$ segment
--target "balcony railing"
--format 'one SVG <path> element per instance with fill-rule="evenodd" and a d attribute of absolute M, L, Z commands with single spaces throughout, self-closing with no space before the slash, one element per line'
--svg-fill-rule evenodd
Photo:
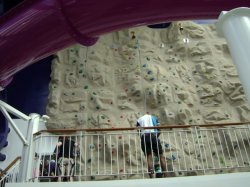
<path fill-rule="evenodd" d="M 76 181 L 144 178 L 148 178 L 149 175 L 147 159 L 144 155 L 141 148 L 141 139 L 138 133 L 138 128 L 87 129 L 67 130 L 47 130 L 38 132 L 40 125 L 40 121 L 46 121 L 47 116 L 41 117 L 35 113 L 28 116 L 18 111 L 4 102 L 0 101 L 0 108 L 2 112 L 23 143 L 23 149 L 22 160 L 19 159 L 13 167 L 7 168 L 0 175 L 0 181 L 1 187 L 6 183 L 34 181 L 34 182 L 66 180 L 72 176 L 72 179 Z M 164 159 L 166 162 L 166 171 L 161 170 L 159 160 L 159 155 L 155 153 L 153 163 L 156 176 L 160 177 L 160 174 L 165 173 L 169 176 L 204 175 L 215 173 L 239 172 L 250 171 L 250 127 L 249 123 L 231 123 L 229 124 L 219 124 L 195 126 L 185 125 L 156 127 L 161 129 L 160 142 L 163 148 Z M 10 116 L 8 112 L 26 121 L 29 127 L 28 132 L 27 139 L 23 136 Z M 60 154 L 64 155 L 65 150 L 71 156 L 60 158 Z M 65 142 L 66 136 L 69 142 L 75 141 L 67 145 L 57 142 Z M 68 149 L 72 144 L 74 149 Z"/>
<path fill-rule="evenodd" d="M 74 181 L 123 179 L 146 178 L 149 176 L 147 159 L 141 148 L 141 139 L 136 128 L 122 128 L 118 129 L 96 129 L 72 130 L 59 130 L 41 131 L 34 136 L 34 147 L 33 152 L 34 158 L 32 166 L 32 175 L 29 180 L 36 181 L 48 181 L 69 180 L 71 174 Z M 205 174 L 250 171 L 250 132 L 249 125 L 243 124 L 225 124 L 222 126 L 213 125 L 199 126 L 165 126 L 161 127 L 161 134 L 159 137 L 163 150 L 167 171 L 160 170 L 159 155 L 154 155 L 153 163 L 156 176 L 160 176 L 161 173 L 166 173 L 170 176 L 204 175 Z M 65 138 L 70 142 L 66 146 L 73 146 L 73 149 L 68 149 L 63 142 L 61 146 L 57 146 L 58 141 L 65 142 Z M 66 150 L 68 156 L 64 156 Z"/>
<path fill-rule="evenodd" d="M 0 173 L 0 187 L 4 187 L 5 185 L 5 183 L 14 183 L 18 181 L 19 174 L 20 168 L 21 157 L 17 157 L 16 159 L 11 162 L 9 166 Z"/>

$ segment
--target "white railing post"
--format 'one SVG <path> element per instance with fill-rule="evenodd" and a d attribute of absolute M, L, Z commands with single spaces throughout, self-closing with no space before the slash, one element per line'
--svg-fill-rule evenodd
<path fill-rule="evenodd" d="M 2 113 L 5 117 L 16 133 L 19 137 L 23 143 L 24 145 L 28 145 L 28 141 L 27 140 L 19 129 L 14 122 L 4 107 L 0 106 L 0 111 L 1 109 Z"/>
<path fill-rule="evenodd" d="M 30 117 L 23 113 L 19 111 L 13 107 L 4 102 L 0 100 L 0 106 L 6 109 L 6 111 L 7 111 L 12 114 L 19 118 L 24 120 L 27 121 L 31 119 Z"/>
<path fill-rule="evenodd" d="M 10 113 L 20 118 L 21 119 L 25 120 L 27 121 L 31 119 L 30 117 L 24 114 L 11 106 L 4 102 L 0 100 L 0 109 L 2 112 L 2 113 L 5 117 L 16 133 L 24 144 L 24 145 L 28 145 L 28 142 L 22 133 L 16 125 L 15 122 L 14 122 L 9 114 Z"/>
<path fill-rule="evenodd" d="M 35 157 L 34 149 L 33 134 L 37 132 L 38 132 L 39 128 L 40 115 L 33 113 L 34 114 L 30 114 L 31 120 L 30 120 L 28 125 L 27 140 L 29 143 L 29 145 L 24 147 L 22 155 L 21 169 L 20 182 L 26 182 L 30 180 L 32 175 L 32 167 L 33 161 Z"/>
<path fill-rule="evenodd" d="M 198 147 L 200 155 L 200 159 L 203 169 L 202 167 L 204 175 L 205 175 L 206 171 L 205 173 L 205 168 L 203 160 L 203 154 L 201 150 L 201 145 L 199 139 L 199 135 L 197 127 L 198 128 L 197 126 L 193 127 L 195 128 L 195 132 L 198 144 Z"/>
<path fill-rule="evenodd" d="M 20 172 L 20 158 L 17 158 L 12 162 L 16 162 L 5 172 L 4 171 L 4 175 L 0 178 L 0 186 L 3 187 L 4 187 L 6 183 L 14 183 L 18 182 L 18 177 L 20 173 L 19 170 Z"/>

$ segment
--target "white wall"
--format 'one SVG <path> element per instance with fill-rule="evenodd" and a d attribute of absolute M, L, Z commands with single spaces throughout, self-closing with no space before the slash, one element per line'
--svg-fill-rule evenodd
<path fill-rule="evenodd" d="M 63 187 L 82 187 L 83 185 L 89 187 L 147 187 L 151 187 L 155 186 L 160 187 L 199 187 L 218 187 L 216 186 L 223 187 L 250 187 L 250 172 L 248 173 L 238 173 L 224 174 L 214 175 L 187 177 L 183 177 L 155 179 L 148 179 L 126 180 L 120 180 L 98 181 L 74 182 L 71 183 L 67 182 L 35 183 L 17 183 L 7 184 L 6 187 Z"/>
<path fill-rule="evenodd" d="M 16 157 L 21 156 L 22 156 L 23 144 L 21 140 L 16 133 L 9 123 L 9 125 L 10 131 L 7 138 L 8 144 L 8 146 L 2 149 L 1 152 L 6 155 L 6 160 L 2 162 L 0 162 L 0 168 L 5 169 Z M 22 133 L 25 138 L 27 135 L 28 126 L 28 122 L 20 119 L 13 119 L 13 120 L 19 129 Z"/>
<path fill-rule="evenodd" d="M 16 157 L 21 156 L 22 156 L 23 144 L 23 143 L 14 130 L 10 124 L 9 123 L 10 132 L 8 135 L 7 139 L 8 143 L 8 146 L 2 149 L 1 152 L 2 153 L 6 155 L 6 160 L 2 162 L 0 162 L 0 168 L 5 169 Z M 28 125 L 28 121 L 25 121 L 21 119 L 13 119 L 13 120 L 18 128 L 23 134 L 24 137 L 27 138 Z M 39 125 L 39 129 L 37 130 L 41 130 L 46 129 L 44 122 L 40 122 Z"/>

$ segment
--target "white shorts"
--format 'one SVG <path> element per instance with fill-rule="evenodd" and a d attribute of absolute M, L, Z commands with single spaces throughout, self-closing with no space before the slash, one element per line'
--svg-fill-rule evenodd
<path fill-rule="evenodd" d="M 74 166 L 75 164 L 73 159 L 71 158 L 60 157 L 58 161 L 59 170 L 58 173 L 60 176 L 73 176 L 74 174 Z"/>

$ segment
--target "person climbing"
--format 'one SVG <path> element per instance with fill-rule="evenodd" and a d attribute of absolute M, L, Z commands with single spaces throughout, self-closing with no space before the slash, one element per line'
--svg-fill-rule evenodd
<path fill-rule="evenodd" d="M 148 166 L 149 178 L 154 178 L 153 160 L 153 156 L 152 153 L 160 159 L 160 163 L 162 172 L 165 178 L 166 177 L 167 177 L 165 156 L 164 158 L 163 154 L 163 150 L 160 141 L 159 137 L 160 133 L 160 129 L 139 129 L 139 133 L 141 137 L 141 148 L 143 152 L 146 157 Z M 145 114 L 137 120 L 137 126 L 140 127 L 150 127 L 159 126 L 160 124 L 157 117 L 149 114 Z"/>

